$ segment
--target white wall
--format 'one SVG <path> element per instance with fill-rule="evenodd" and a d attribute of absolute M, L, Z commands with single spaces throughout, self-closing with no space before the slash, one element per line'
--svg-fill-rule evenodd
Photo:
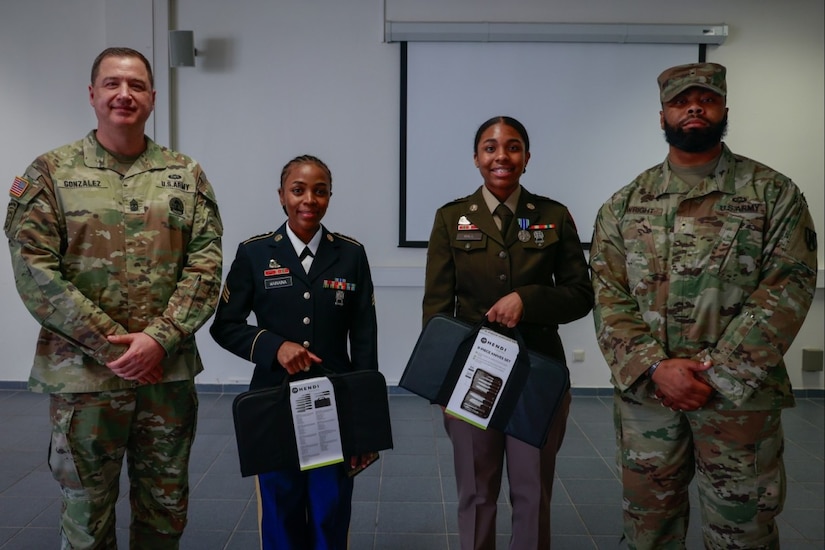
<path fill-rule="evenodd" d="M 398 248 L 398 44 L 384 44 L 381 0 L 238 0 L 232 3 L 221 0 L 73 0 L 0 0 L 0 117 L 5 131 L 0 134 L 0 181 L 11 182 L 38 153 L 80 137 L 95 124 L 85 93 L 93 56 L 123 37 L 154 60 L 160 99 L 153 134 L 199 160 L 216 189 L 225 225 L 225 270 L 229 267 L 239 240 L 276 228 L 285 219 L 275 196 L 281 166 L 294 155 L 310 151 L 328 162 L 334 176 L 334 195 L 325 225 L 364 242 L 374 271 L 379 322 L 380 366 L 390 384 L 397 383 L 420 327 L 424 250 Z M 823 3 L 819 0 L 694 0 L 689 9 L 655 0 L 562 0 L 515 0 L 505 3 L 488 0 L 387 0 L 386 19 L 413 21 L 503 21 L 683 23 L 727 23 L 731 31 L 725 45 L 708 49 L 708 59 L 728 65 L 730 129 L 727 141 L 734 151 L 756 158 L 791 176 L 806 193 L 821 236 L 825 227 L 822 152 L 825 148 L 823 125 Z M 6 358 L 0 363 L 0 381 L 26 380 L 38 329 L 15 293 L 8 254 L 0 254 L 0 346 Z M 561 329 L 567 350 L 584 349 L 585 362 L 570 364 L 573 387 L 608 387 L 608 375 L 594 338 L 590 316 Z M 820 288 L 807 322 L 787 356 L 795 388 L 823 389 L 823 373 L 800 373 L 801 348 L 822 348 L 825 329 L 825 290 Z M 245 383 L 252 366 L 217 347 L 204 330 L 198 337 L 207 368 L 197 381 L 202 384 Z M 169 1 L 174 28 L 195 30 L 197 66 L 167 73 L 165 28 Z M 456 197 L 471 192 L 481 181 L 443 182 L 454 187 Z M 658 125 L 658 105 L 650 105 L 650 125 Z M 662 67 L 650 67 L 650 86 L 655 86 L 655 78 Z M 583 151 L 583 161 L 590 161 L 599 151 Z M 433 120 L 432 132 L 448 131 Z M 596 125 L 583 112 L 582 123 Z M 473 162 L 470 155 L 454 162 Z"/>

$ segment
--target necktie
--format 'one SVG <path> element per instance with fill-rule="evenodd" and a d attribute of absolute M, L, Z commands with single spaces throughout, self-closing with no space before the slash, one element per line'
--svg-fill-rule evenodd
<path fill-rule="evenodd" d="M 313 261 L 314 256 L 308 247 L 309 246 L 305 246 L 301 253 L 300 252 L 299 258 L 307 274 Z"/>
<path fill-rule="evenodd" d="M 511 210 L 505 205 L 505 204 L 501 203 L 495 208 L 494 213 L 499 217 L 501 224 L 501 229 L 500 229 L 502 236 L 506 236 L 510 225 L 514 216 Z"/>

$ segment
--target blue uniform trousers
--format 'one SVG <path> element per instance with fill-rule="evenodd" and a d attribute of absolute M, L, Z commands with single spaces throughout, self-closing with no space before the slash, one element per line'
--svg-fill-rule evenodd
<path fill-rule="evenodd" d="M 353 486 L 353 479 L 347 476 L 341 463 L 300 472 L 297 468 L 257 475 L 257 488 L 259 507 L 259 524 L 261 539 L 262 550 L 346 550 L 351 512 L 351 502 Z"/>

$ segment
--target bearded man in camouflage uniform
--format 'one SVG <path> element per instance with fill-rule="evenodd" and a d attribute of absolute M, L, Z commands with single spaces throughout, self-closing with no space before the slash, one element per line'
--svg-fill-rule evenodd
<path fill-rule="evenodd" d="M 116 548 L 115 513 L 123 455 L 127 455 L 131 509 L 130 548 L 177 549 L 185 525 L 189 493 L 188 462 L 198 414 L 194 376 L 203 369 L 193 335 L 213 313 L 220 287 L 222 262 L 221 242 L 222 226 L 212 189 L 200 166 L 188 157 L 160 146 L 144 135 L 144 126 L 154 107 L 155 94 L 150 63 L 138 52 L 125 47 L 105 49 L 93 63 L 89 98 L 99 125 L 83 139 L 39 156 L 13 184 L 5 223 L 17 288 L 27 308 L 42 326 L 28 388 L 49 394 L 52 431 L 48 465 L 62 489 L 61 548 Z"/>
<path fill-rule="evenodd" d="M 662 108 L 659 119 L 670 147 L 668 157 L 612 196 L 601 208 L 596 221 L 590 260 L 597 303 L 594 312 L 598 341 L 612 373 L 618 454 L 623 486 L 624 533 L 631 549 L 684 549 L 689 510 L 688 486 L 696 473 L 705 547 L 713 549 L 766 549 L 780 546 L 775 517 L 781 512 L 785 495 L 781 409 L 795 404 L 783 357 L 803 322 L 814 295 L 816 271 L 816 234 L 805 200 L 795 184 L 769 167 L 735 154 L 722 142 L 727 120 L 725 67 L 710 62 L 668 68 L 658 78 Z"/>

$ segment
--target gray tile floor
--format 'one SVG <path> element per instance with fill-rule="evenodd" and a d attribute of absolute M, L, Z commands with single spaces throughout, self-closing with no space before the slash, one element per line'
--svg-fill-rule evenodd
<path fill-rule="evenodd" d="M 440 410 L 417 397 L 391 390 L 390 399 L 395 448 L 382 454 L 381 459 L 356 479 L 351 528 L 351 549 L 434 550 L 459 548 L 456 532 L 456 495 L 450 445 L 441 426 Z M 620 540 L 620 484 L 615 474 L 610 399 L 604 392 L 575 392 L 566 437 L 558 462 L 552 514 L 553 549 L 623 549 Z M 48 398 L 24 391 L 0 390 L 0 550 L 13 550 L 58 548 L 57 521 L 59 507 L 58 490 L 45 462 L 48 442 Z M 198 430 L 191 466 L 192 489 L 189 522 L 181 548 L 194 550 L 258 548 L 253 479 L 240 477 L 230 411 L 234 394 L 201 392 Z M 783 548 L 791 550 L 825 548 L 823 472 L 825 413 L 822 396 L 799 398 L 797 408 L 784 412 L 787 449 L 788 496 L 784 513 L 779 518 Z M 510 530 L 508 503 L 503 489 L 498 522 L 499 548 L 506 548 Z M 118 536 L 121 548 L 127 548 L 128 504 L 123 489 L 118 508 Z M 701 549 L 697 519 L 690 528 L 688 549 Z"/>

